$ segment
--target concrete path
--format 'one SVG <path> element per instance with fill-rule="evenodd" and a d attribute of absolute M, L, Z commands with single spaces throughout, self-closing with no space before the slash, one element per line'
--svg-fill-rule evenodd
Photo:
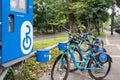
<path fill-rule="evenodd" d="M 103 39 L 105 43 L 106 41 L 105 45 L 105 49 L 106 48 L 108 53 L 110 54 L 113 59 L 113 61 L 111 71 L 109 75 L 108 75 L 106 79 L 111 80 L 120 80 L 120 35 L 116 33 L 115 32 L 113 36 L 110 35 L 110 32 L 106 32 L 105 37 Z"/>
<path fill-rule="evenodd" d="M 105 32 L 104 37 L 103 35 L 104 44 L 105 42 L 105 47 L 107 50 L 108 54 L 110 54 L 112 56 L 113 60 L 112 67 L 110 72 L 106 78 L 103 80 L 120 80 L 120 35 L 116 33 L 115 32 L 113 36 L 110 35 L 110 32 Z M 70 73 L 67 80 L 92 80 L 89 76 L 87 72 L 87 71 L 82 72 L 80 71 L 75 71 L 77 72 Z M 41 78 L 38 80 L 50 80 L 50 73 L 46 74 Z"/>
<path fill-rule="evenodd" d="M 49 39 L 61 37 L 68 36 L 68 34 L 64 32 L 62 33 L 54 34 L 46 35 L 36 36 L 38 37 L 34 36 L 34 41 L 44 40 Z"/>

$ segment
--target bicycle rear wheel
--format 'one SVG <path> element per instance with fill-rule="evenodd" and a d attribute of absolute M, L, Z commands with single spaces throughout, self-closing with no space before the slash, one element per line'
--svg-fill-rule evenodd
<path fill-rule="evenodd" d="M 61 60 L 61 56 L 63 55 L 59 55 L 55 61 L 52 68 L 51 75 L 51 80 L 67 80 L 68 75 L 69 71 L 69 65 L 68 58 L 65 54 Z"/>
<path fill-rule="evenodd" d="M 88 70 L 88 72 L 91 77 L 92 78 L 96 80 L 103 80 L 108 74 L 111 68 L 111 62 L 107 62 L 103 64 L 101 64 L 102 66 L 102 68 L 97 70 Z M 91 59 L 88 63 L 88 68 L 99 68 L 99 66 L 92 60 Z"/>

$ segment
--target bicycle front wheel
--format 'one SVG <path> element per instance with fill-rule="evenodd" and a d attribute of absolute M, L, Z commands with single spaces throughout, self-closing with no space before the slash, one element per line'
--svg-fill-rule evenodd
<path fill-rule="evenodd" d="M 92 44 L 97 45 L 99 45 L 103 47 L 104 45 L 104 44 L 103 40 L 99 39 L 98 40 L 94 40 L 93 39 Z"/>
<path fill-rule="evenodd" d="M 99 67 L 98 64 L 96 64 L 94 60 L 90 60 L 88 63 L 88 68 L 95 68 L 93 69 L 97 68 L 101 68 L 96 70 L 90 70 L 92 69 L 88 70 L 88 72 L 91 77 L 92 78 L 96 80 L 103 80 L 108 74 L 111 68 L 111 62 L 107 62 L 103 64 L 101 64 L 102 68 Z"/>
<path fill-rule="evenodd" d="M 68 74 L 69 73 L 69 62 L 68 62 L 68 57 L 65 55 L 62 57 L 62 55 L 59 55 L 55 61 L 52 68 L 52 71 L 51 71 L 51 80 L 67 80 Z M 62 57 L 62 58 L 61 57 Z"/>

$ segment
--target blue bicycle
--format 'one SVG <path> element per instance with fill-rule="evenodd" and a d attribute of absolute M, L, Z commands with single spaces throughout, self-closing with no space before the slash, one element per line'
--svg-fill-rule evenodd
<path fill-rule="evenodd" d="M 82 39 L 80 42 L 82 50 L 85 52 L 87 52 L 89 48 L 89 45 L 86 45 L 89 43 L 96 44 L 103 47 L 104 45 L 104 43 L 102 39 L 100 39 L 92 34 L 94 33 L 92 32 L 87 32 L 89 33 L 79 34 L 77 35 L 80 36 Z M 91 39 L 91 40 L 90 41 L 90 39 Z"/>
<path fill-rule="evenodd" d="M 92 78 L 96 80 L 101 80 L 107 76 L 111 68 L 111 64 L 112 60 L 110 56 L 104 52 L 104 49 L 96 45 L 90 44 L 88 44 L 90 47 L 88 51 L 86 53 L 86 55 L 85 55 L 80 46 L 79 41 L 80 40 L 78 36 L 77 40 L 76 38 L 70 38 L 68 42 L 69 43 L 60 43 L 58 47 L 60 48 L 58 49 L 63 51 L 63 54 L 59 55 L 55 61 L 55 63 L 53 65 L 51 73 L 51 79 L 54 80 L 67 80 L 68 75 L 69 73 L 70 67 L 69 54 L 71 59 L 72 57 L 72 61 L 73 63 L 75 68 L 79 70 L 88 70 L 88 72 L 91 77 Z M 81 58 L 79 61 L 75 55 L 76 55 L 76 49 L 80 54 L 79 58 Z M 93 47 L 98 47 L 98 52 L 96 53 L 93 52 Z"/>

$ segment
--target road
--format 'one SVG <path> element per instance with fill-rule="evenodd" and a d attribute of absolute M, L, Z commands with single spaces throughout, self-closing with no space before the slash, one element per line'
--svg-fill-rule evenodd
<path fill-rule="evenodd" d="M 110 32 L 105 32 L 105 33 L 102 39 L 104 40 L 105 45 L 104 45 L 107 50 L 107 53 L 110 54 L 113 60 L 113 61 L 110 73 L 108 75 L 104 80 L 120 80 L 120 35 L 116 33 L 115 32 L 113 36 L 110 35 Z M 87 73 L 87 71 L 82 72 L 78 71 L 72 73 L 70 73 L 67 80 L 94 80 L 92 79 L 91 79 Z M 48 74 L 46 74 L 41 78 L 38 80 L 50 80 L 50 73 Z"/>
<path fill-rule="evenodd" d="M 34 41 L 43 40 L 55 38 L 66 36 L 68 36 L 68 34 L 64 32 L 62 33 L 54 34 L 46 35 L 36 36 L 38 37 L 34 36 Z"/>

